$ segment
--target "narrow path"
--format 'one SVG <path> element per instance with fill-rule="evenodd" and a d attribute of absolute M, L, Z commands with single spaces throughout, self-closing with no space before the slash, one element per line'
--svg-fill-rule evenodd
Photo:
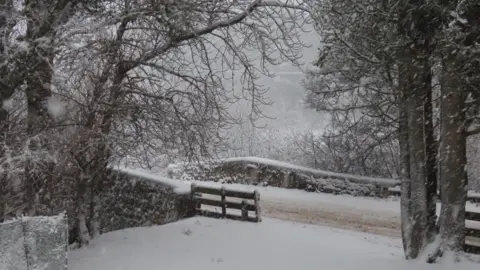
<path fill-rule="evenodd" d="M 400 237 L 401 228 L 400 211 L 400 203 L 399 198 L 382 199 L 365 197 L 355 197 L 347 195 L 336 195 L 320 193 L 312 193 L 299 190 L 270 187 L 258 187 L 235 184 L 225 184 L 224 187 L 228 188 L 252 191 L 256 189 L 261 193 L 261 200 L 260 200 L 262 216 L 288 221 L 310 224 L 321 225 L 357 231 L 366 232 L 392 237 Z M 474 204 L 467 203 L 467 210 L 480 212 L 480 207 Z M 476 224 L 466 223 L 470 228 L 474 225 L 480 226 L 480 223 Z M 214 186 L 219 184 L 211 183 Z"/>
<path fill-rule="evenodd" d="M 320 225 L 357 231 L 366 232 L 392 237 L 400 237 L 400 223 L 399 202 L 395 200 L 379 199 L 360 197 L 354 197 L 346 195 L 336 195 L 317 193 L 310 193 L 299 190 L 284 189 L 267 187 L 269 188 L 258 188 L 261 195 L 260 203 L 262 216 L 288 221 L 310 224 Z M 203 194 L 203 196 L 213 199 L 219 199 L 212 195 Z M 256 187 L 241 186 L 242 189 L 252 190 Z M 207 207 L 211 210 L 222 211 L 218 208 L 212 207 Z M 225 185 L 233 188 L 239 185 Z M 229 200 L 236 201 L 235 199 L 229 197 Z M 203 209 L 208 206 L 202 206 Z"/>

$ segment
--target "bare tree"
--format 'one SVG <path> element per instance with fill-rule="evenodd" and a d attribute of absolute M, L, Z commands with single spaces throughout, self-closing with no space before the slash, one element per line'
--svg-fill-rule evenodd
<path fill-rule="evenodd" d="M 64 85 L 59 85 L 57 95 L 67 102 L 72 113 L 66 121 L 74 126 L 64 132 L 71 132 L 68 156 L 77 171 L 75 205 L 78 229 L 82 244 L 87 244 L 91 235 L 97 235 L 98 225 L 98 196 L 102 189 L 102 180 L 107 173 L 108 166 L 121 161 L 126 157 L 134 158 L 142 162 L 154 154 L 173 152 L 188 159 L 210 156 L 224 142 L 220 131 L 236 120 L 227 111 L 228 105 L 244 98 L 250 100 L 252 116 L 261 114 L 258 105 L 265 90 L 255 82 L 261 74 L 269 75 L 268 66 L 278 64 L 285 60 L 297 63 L 301 56 L 302 43 L 298 37 L 304 23 L 308 22 L 308 8 L 304 2 L 244 1 L 217 2 L 213 1 L 201 1 L 149 2 L 132 0 L 113 4 L 87 16 L 88 25 L 78 25 L 64 34 L 64 38 L 78 40 L 74 48 L 65 47 L 57 59 L 57 66 L 68 79 Z M 232 91 L 226 81 L 240 79 L 243 88 Z M 235 70 L 243 75 L 239 77 L 230 78 L 231 70 Z M 253 64 L 258 56 L 260 60 L 260 66 Z M 256 51 L 257 55 L 248 54 L 252 50 Z"/>

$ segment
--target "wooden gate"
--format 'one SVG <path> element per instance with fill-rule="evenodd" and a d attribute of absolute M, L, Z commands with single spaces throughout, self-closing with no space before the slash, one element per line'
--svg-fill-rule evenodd
<path fill-rule="evenodd" d="M 466 222 L 470 224 L 466 224 L 466 242 L 464 246 L 464 248 L 465 252 L 470 253 L 480 254 L 480 213 L 476 212 L 467 211 L 466 214 Z"/>
<path fill-rule="evenodd" d="M 201 186 L 193 184 L 192 183 L 191 194 L 195 207 L 196 214 L 216 218 L 226 218 L 245 221 L 256 222 L 261 222 L 259 200 L 260 202 L 260 196 L 258 191 L 243 191 L 226 189 L 225 187 L 218 188 L 220 187 Z M 231 213 L 226 210 L 233 210 L 239 212 L 239 214 Z M 215 207 L 220 208 L 222 211 L 215 211 Z M 202 210 L 202 206 L 206 206 L 206 208 Z M 252 216 L 248 214 L 252 212 Z"/>

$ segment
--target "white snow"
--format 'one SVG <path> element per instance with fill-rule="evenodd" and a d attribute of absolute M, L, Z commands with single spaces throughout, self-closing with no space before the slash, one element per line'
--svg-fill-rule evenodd
<path fill-rule="evenodd" d="M 468 197 L 473 198 L 480 198 L 480 193 L 472 191 L 468 191 L 467 194 Z"/>
<path fill-rule="evenodd" d="M 143 179 L 164 185 L 165 186 L 173 189 L 176 194 L 186 194 L 190 193 L 190 184 L 188 183 L 159 176 L 151 174 L 147 172 L 137 169 L 133 169 L 122 167 L 116 167 L 112 169 L 125 173 L 134 177 L 142 178 Z"/>
<path fill-rule="evenodd" d="M 259 269 L 286 270 L 296 269 L 307 270 L 311 269 L 336 270 L 426 270 L 430 269 L 441 270 L 454 269 L 451 264 L 429 265 L 421 261 L 404 261 L 402 246 L 400 240 L 391 238 L 318 226 L 287 222 L 266 218 L 262 223 L 253 223 L 197 217 L 162 226 L 137 228 L 113 232 L 101 236 L 93 241 L 88 248 L 71 251 L 68 258 L 70 270 L 156 270 L 160 269 L 179 270 L 191 269 L 206 270 L 234 270 Z M 478 270 L 478 265 L 465 260 L 460 264 L 455 265 L 455 269 Z"/>
<path fill-rule="evenodd" d="M 4 100 L 2 104 L 2 108 L 7 111 L 11 111 L 12 110 L 14 106 L 14 102 L 13 99 L 8 99 Z"/>
<path fill-rule="evenodd" d="M 17 43 L 17 47 L 20 52 L 29 52 L 30 48 L 30 44 L 27 42 L 25 41 L 21 41 Z"/>
<path fill-rule="evenodd" d="M 56 119 L 61 118 L 66 112 L 66 104 L 60 100 L 55 97 L 51 96 L 47 101 L 47 108 L 50 115 Z"/>

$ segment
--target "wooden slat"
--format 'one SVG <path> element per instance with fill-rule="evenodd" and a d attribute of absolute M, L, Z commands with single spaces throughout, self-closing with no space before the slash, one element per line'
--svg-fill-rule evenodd
<path fill-rule="evenodd" d="M 400 196 L 401 195 L 401 191 L 399 190 L 394 189 L 396 190 L 394 190 L 390 189 L 387 191 L 391 194 L 390 195 L 396 196 Z"/>
<path fill-rule="evenodd" d="M 197 209 L 197 214 L 208 217 L 219 218 L 224 218 L 222 214 L 223 213 L 209 211 L 207 210 Z M 236 220 L 244 220 L 241 216 L 230 214 L 226 214 L 225 218 Z M 245 221 L 254 222 L 259 222 L 258 217 L 247 217 Z"/>
<path fill-rule="evenodd" d="M 223 187 L 221 190 L 222 195 L 221 193 L 222 212 L 222 215 L 225 216 L 226 216 L 227 212 L 225 211 L 227 210 L 226 203 L 227 202 L 225 193 L 225 189 Z"/>
<path fill-rule="evenodd" d="M 480 203 L 480 197 L 478 196 L 467 196 L 467 201 L 474 203 Z"/>
<path fill-rule="evenodd" d="M 212 206 L 221 207 L 223 206 L 222 201 L 211 199 L 203 198 L 199 198 L 197 199 L 198 203 Z M 226 203 L 226 208 L 236 209 L 241 210 L 243 206 L 243 204 L 238 202 L 231 202 L 227 200 Z M 252 204 L 246 204 L 246 209 L 249 211 L 254 211 L 256 210 L 256 206 Z"/>
<path fill-rule="evenodd" d="M 205 193 L 215 195 L 221 195 L 221 189 L 212 187 L 200 186 L 195 186 L 194 188 L 195 192 L 200 193 Z"/>
<path fill-rule="evenodd" d="M 242 191 L 237 191 L 225 189 L 225 196 L 240 198 L 245 199 L 251 199 L 253 200 L 255 196 L 254 192 Z M 204 193 L 208 194 L 221 196 L 222 192 L 221 188 L 212 187 L 200 186 L 195 186 L 195 192 Z"/>
<path fill-rule="evenodd" d="M 253 200 L 255 197 L 254 192 L 240 191 L 235 191 L 226 189 L 225 191 L 225 195 L 227 196 L 239 198 L 245 199 L 249 199 Z"/>
<path fill-rule="evenodd" d="M 466 234 L 464 235 L 472 237 L 480 238 L 480 231 L 479 229 L 471 228 L 466 228 Z"/>
<path fill-rule="evenodd" d="M 476 221 L 480 222 L 480 213 L 476 212 L 467 211 L 466 214 L 466 220 L 469 220 Z"/>
<path fill-rule="evenodd" d="M 480 246 L 477 246 L 468 244 L 464 244 L 464 251 L 467 253 L 480 254 Z"/>

